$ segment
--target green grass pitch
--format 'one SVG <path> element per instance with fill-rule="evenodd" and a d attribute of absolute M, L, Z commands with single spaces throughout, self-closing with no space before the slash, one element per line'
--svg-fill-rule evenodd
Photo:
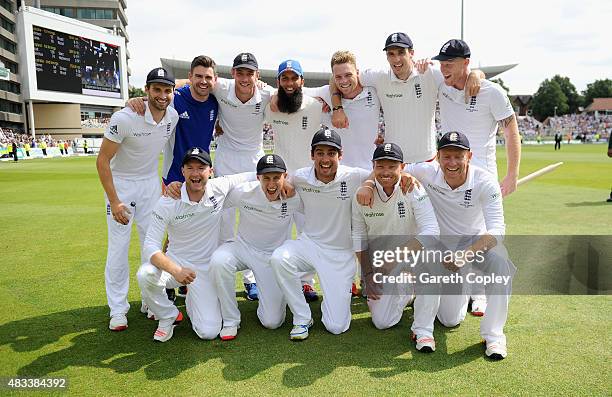
<path fill-rule="evenodd" d="M 156 324 L 139 313 L 139 293 L 135 279 L 139 256 L 135 233 L 130 253 L 131 273 L 129 329 L 121 333 L 109 332 L 103 275 L 106 249 L 105 205 L 93 158 L 51 159 L 0 163 L 1 252 L 0 281 L 0 377 L 67 377 L 69 395 L 404 395 L 409 394 L 496 395 L 519 394 L 558 395 L 612 395 L 610 296 L 513 296 L 506 328 L 509 358 L 497 363 L 484 358 L 479 336 L 479 318 L 468 316 L 461 326 L 448 330 L 436 323 L 437 352 L 427 355 L 417 353 L 409 339 L 413 308 L 407 308 L 399 325 L 383 332 L 373 328 L 364 299 L 353 299 L 353 320 L 350 331 L 338 337 L 327 333 L 321 323 L 319 305 L 312 305 L 315 322 L 310 338 L 302 343 L 289 342 L 290 312 L 284 326 L 277 330 L 264 330 L 256 320 L 256 303 L 246 301 L 237 281 L 242 327 L 236 341 L 199 341 L 187 322 L 176 329 L 175 337 L 166 345 L 151 341 Z M 612 159 L 607 158 L 605 145 L 564 145 L 561 152 L 554 152 L 552 145 L 523 147 L 522 176 L 556 161 L 566 162 L 561 168 L 526 185 L 504 201 L 508 234 L 611 234 L 612 204 L 605 204 L 612 184 Z M 505 174 L 504 150 L 499 149 L 500 174 Z"/>

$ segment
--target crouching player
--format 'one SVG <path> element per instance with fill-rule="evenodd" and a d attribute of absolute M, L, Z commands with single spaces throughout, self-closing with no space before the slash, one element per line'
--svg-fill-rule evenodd
<path fill-rule="evenodd" d="M 394 143 L 386 143 L 376 148 L 373 155 L 373 167 L 375 180 L 365 182 L 374 193 L 371 207 L 362 206 L 358 204 L 356 195 L 353 200 L 352 217 L 352 235 L 354 247 L 365 279 L 368 304 L 374 325 L 379 329 L 389 328 L 400 322 L 404 309 L 412 299 L 414 283 L 402 282 L 392 284 L 376 278 L 390 273 L 397 276 L 402 272 L 411 270 L 409 266 L 385 265 L 386 269 L 378 266 L 372 267 L 371 256 L 376 247 L 394 251 L 396 244 L 414 252 L 436 247 L 439 229 L 431 202 L 424 190 L 420 187 L 405 195 L 400 191 L 399 184 L 401 173 L 404 167 L 402 149 Z M 439 295 L 433 294 L 418 294 L 414 302 L 414 319 L 412 327 L 412 338 L 416 343 L 417 350 L 424 352 L 435 352 L 435 343 L 433 335 L 434 322 Z"/>
<path fill-rule="evenodd" d="M 139 268 L 137 275 L 144 302 L 159 321 L 158 327 L 154 334 L 154 340 L 165 342 L 173 336 L 173 329 L 184 317 L 173 303 L 168 300 L 165 289 L 189 284 L 189 293 L 186 297 L 186 309 L 192 323 L 193 329 L 201 339 L 215 339 L 221 330 L 222 320 L 215 285 L 210 274 L 210 259 L 218 244 L 220 223 L 224 202 L 229 192 L 238 184 L 255 179 L 255 173 L 245 173 L 209 180 L 213 170 L 210 156 L 204 149 L 195 147 L 188 150 L 183 158 L 181 168 L 185 181 L 180 190 L 180 200 L 175 200 L 169 197 L 161 197 L 153 211 L 153 215 L 144 245 L 144 256 L 148 261 Z M 162 253 L 162 246 L 166 230 L 170 242 L 166 253 Z"/>
<path fill-rule="evenodd" d="M 297 211 L 302 211 L 300 198 L 296 195 L 286 199 L 281 196 L 282 189 L 286 186 L 285 179 L 287 175 L 285 162 L 280 156 L 272 154 L 261 157 L 257 164 L 257 177 L 259 181 L 246 182 L 235 187 L 227 198 L 225 206 L 240 208 L 240 218 L 236 240 L 221 245 L 214 253 L 211 259 L 211 271 L 218 293 L 223 321 L 223 327 L 220 333 L 221 340 L 234 339 L 240 326 L 240 314 L 236 300 L 235 285 L 235 276 L 236 272 L 252 269 L 258 284 L 259 298 L 257 314 L 262 326 L 272 329 L 280 327 L 285 320 L 286 302 L 276 280 L 269 262 L 273 251 L 290 238 L 293 215 Z"/>

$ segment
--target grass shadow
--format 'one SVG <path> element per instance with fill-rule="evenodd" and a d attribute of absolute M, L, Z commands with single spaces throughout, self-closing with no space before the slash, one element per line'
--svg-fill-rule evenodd
<path fill-rule="evenodd" d="M 176 328 L 174 338 L 167 343 L 156 343 L 151 338 L 157 324 L 136 311 L 140 302 L 132 302 L 132 310 L 129 315 L 129 328 L 125 332 L 113 333 L 107 329 L 107 307 L 103 306 L 83 308 L 15 321 L 0 326 L 0 346 L 8 346 L 15 353 L 41 351 L 35 359 L 17 370 L 16 375 L 22 377 L 44 377 L 71 367 L 87 367 L 111 369 L 119 374 L 136 372 L 142 369 L 149 380 L 171 379 L 189 369 L 211 360 L 220 360 L 224 365 L 222 372 L 224 379 L 231 382 L 244 381 L 278 365 L 291 366 L 283 372 L 282 381 L 285 386 L 295 388 L 311 385 L 340 367 L 360 367 L 366 369 L 374 378 L 384 378 L 410 371 L 435 372 L 466 364 L 483 357 L 482 348 L 475 345 L 451 354 L 446 354 L 446 334 L 452 332 L 436 324 L 437 351 L 432 354 L 418 353 L 409 339 L 413 308 L 407 308 L 401 321 L 397 326 L 385 331 L 378 330 L 372 325 L 370 317 L 362 315 L 352 321 L 351 329 L 342 335 L 333 335 L 327 332 L 321 322 L 320 303 L 313 303 L 312 308 L 315 323 L 309 339 L 300 343 L 292 342 L 287 338 L 292 324 L 290 312 L 284 325 L 276 330 L 264 330 L 257 319 L 255 302 L 239 301 L 242 315 L 242 326 L 236 340 L 229 342 L 200 340 L 191 329 L 189 321 Z M 363 299 L 353 299 L 353 314 L 364 313 L 368 309 Z"/>

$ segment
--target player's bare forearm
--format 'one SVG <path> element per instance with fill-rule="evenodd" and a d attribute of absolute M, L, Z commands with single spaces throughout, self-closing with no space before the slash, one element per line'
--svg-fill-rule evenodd
<path fill-rule="evenodd" d="M 485 252 L 493 248 L 497 245 L 497 239 L 489 233 L 485 233 L 473 244 L 465 251 L 470 251 L 474 253 L 479 252 Z"/>
<path fill-rule="evenodd" d="M 520 138 L 517 121 L 515 116 L 514 114 L 504 119 L 499 122 L 504 130 L 507 156 L 507 170 L 506 175 L 501 184 L 502 189 L 502 193 L 504 197 L 511 193 L 515 190 L 520 168 L 521 148 Z"/>
<path fill-rule="evenodd" d="M 184 284 L 189 284 L 195 280 L 196 274 L 192 269 L 185 267 L 180 266 L 169 258 L 168 256 L 161 252 L 157 252 L 150 257 L 150 262 L 159 269 L 165 271 L 173 276 L 179 283 Z"/>
<path fill-rule="evenodd" d="M 100 181 L 108 199 L 111 205 L 120 202 L 113 182 L 112 173 L 110 166 L 110 161 L 114 156 L 119 145 L 106 139 L 105 139 L 101 147 L 96 161 L 96 165 Z"/>

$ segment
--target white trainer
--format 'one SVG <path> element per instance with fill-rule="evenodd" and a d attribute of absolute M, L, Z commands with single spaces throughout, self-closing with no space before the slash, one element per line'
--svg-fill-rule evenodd
<path fill-rule="evenodd" d="M 412 339 L 415 343 L 416 349 L 421 352 L 426 353 L 431 353 L 435 351 L 435 341 L 433 337 L 418 336 L 413 333 L 412 335 Z"/>
<path fill-rule="evenodd" d="M 171 322 L 167 320 L 160 320 L 158 327 L 155 332 L 153 339 L 160 342 L 165 342 L 171 339 L 173 335 L 174 328 L 182 322 L 183 316 L 179 310 L 179 313 L 175 319 L 175 320 Z"/>
<path fill-rule="evenodd" d="M 490 343 L 486 342 L 486 350 L 485 352 L 486 356 L 494 360 L 501 360 L 507 357 L 507 350 L 506 345 L 498 342 L 494 342 Z"/>
<path fill-rule="evenodd" d="M 225 327 L 225 325 L 220 332 L 220 339 L 224 341 L 227 341 L 235 339 L 237 335 L 238 330 L 239 326 L 229 326 Z"/>
<path fill-rule="evenodd" d="M 471 314 L 475 316 L 480 317 L 484 316 L 486 310 L 487 304 L 487 303 L 486 299 L 482 299 L 485 297 L 481 298 L 478 298 L 472 301 L 471 310 Z"/>
<path fill-rule="evenodd" d="M 308 324 L 304 325 L 294 325 L 290 333 L 290 340 L 300 341 L 303 340 L 307 339 L 309 335 L 309 330 L 312 326 L 313 324 L 313 320 L 311 319 Z"/>
<path fill-rule="evenodd" d="M 128 323 L 127 318 L 125 314 L 115 314 L 117 315 L 112 316 L 110 320 L 109 327 L 110 330 L 115 332 L 122 331 L 128 328 Z"/>

